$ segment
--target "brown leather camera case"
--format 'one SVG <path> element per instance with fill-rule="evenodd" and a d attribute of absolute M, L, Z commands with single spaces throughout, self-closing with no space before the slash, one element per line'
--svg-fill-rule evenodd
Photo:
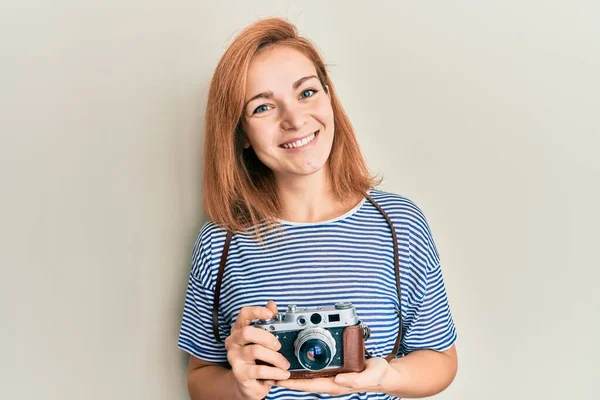
<path fill-rule="evenodd" d="M 353 372 L 362 372 L 365 368 L 365 351 L 363 333 L 362 327 L 356 325 L 344 328 L 343 335 L 343 366 L 338 368 L 327 369 L 319 371 L 292 371 L 290 378 L 295 379 L 302 379 L 322 377 L 329 377 L 334 376 L 340 373 Z"/>

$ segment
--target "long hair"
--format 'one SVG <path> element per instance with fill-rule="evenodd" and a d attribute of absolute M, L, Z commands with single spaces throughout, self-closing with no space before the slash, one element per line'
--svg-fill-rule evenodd
<path fill-rule="evenodd" d="M 260 20 L 246 27 L 234 40 L 219 61 L 211 81 L 205 118 L 204 174 L 203 189 L 204 212 L 215 223 L 233 232 L 245 231 L 254 226 L 258 233 L 258 225 L 277 226 L 281 208 L 272 171 L 260 161 L 252 149 L 244 149 L 243 111 L 245 92 L 247 73 L 252 58 L 263 49 L 276 45 L 288 46 L 299 51 L 314 63 L 322 88 L 330 94 L 334 120 L 334 134 L 331 152 L 328 161 L 332 194 L 338 199 L 343 201 L 364 193 L 381 181 L 370 174 L 356 140 L 353 128 L 337 96 L 321 56 L 313 44 L 307 39 L 298 35 L 296 27 L 285 19 L 270 18 Z"/>

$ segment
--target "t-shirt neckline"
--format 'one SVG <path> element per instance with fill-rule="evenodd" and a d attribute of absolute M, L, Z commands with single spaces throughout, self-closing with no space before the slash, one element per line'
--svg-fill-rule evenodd
<path fill-rule="evenodd" d="M 366 197 L 363 197 L 361 201 L 355 206 L 351 209 L 345 213 L 341 215 L 327 220 L 311 222 L 299 222 L 289 221 L 281 219 L 278 219 L 278 222 L 285 225 L 298 226 L 314 226 L 332 223 L 338 221 L 348 218 L 354 214 L 360 209 L 367 199 Z"/>

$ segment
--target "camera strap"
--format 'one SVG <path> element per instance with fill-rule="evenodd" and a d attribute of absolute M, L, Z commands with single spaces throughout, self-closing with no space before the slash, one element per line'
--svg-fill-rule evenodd
<path fill-rule="evenodd" d="M 400 347 L 403 333 L 403 325 L 401 309 L 402 305 L 399 256 L 398 244 L 396 232 L 390 218 L 387 214 L 373 198 L 368 193 L 363 194 L 378 210 L 382 214 L 391 230 L 394 253 L 394 259 L 395 277 L 398 296 L 398 307 L 397 311 L 399 319 L 399 329 L 393 349 L 391 353 L 384 358 L 389 362 L 394 359 Z M 214 336 L 218 342 L 223 342 L 220 336 L 218 328 L 218 316 L 220 293 L 228 253 L 233 233 L 228 230 L 220 262 L 213 302 L 213 308 L 212 319 Z"/>

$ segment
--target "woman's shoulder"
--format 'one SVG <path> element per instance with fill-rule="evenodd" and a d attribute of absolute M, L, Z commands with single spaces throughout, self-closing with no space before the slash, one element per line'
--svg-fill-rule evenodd
<path fill-rule="evenodd" d="M 206 220 L 201 226 L 197 234 L 192 253 L 192 274 L 198 279 L 208 286 L 215 283 L 213 282 L 217 272 L 214 267 L 214 257 L 220 254 L 224 246 L 227 230 L 210 220 Z"/>
<path fill-rule="evenodd" d="M 428 221 L 420 207 L 413 201 L 403 196 L 393 193 L 378 190 L 370 192 L 373 198 L 389 216 L 397 229 L 404 233 L 411 249 L 411 253 L 415 263 L 421 270 L 427 270 L 435 267 L 439 262 L 439 254 Z"/>
<path fill-rule="evenodd" d="M 403 195 L 379 189 L 372 189 L 369 193 L 371 196 L 383 209 L 387 213 L 392 217 L 403 217 L 412 216 L 412 218 L 421 220 L 425 219 L 424 215 L 420 207 L 411 199 Z"/>
<path fill-rule="evenodd" d="M 200 238 L 203 240 L 213 239 L 213 238 L 221 236 L 225 236 L 227 232 L 225 228 L 217 224 L 212 220 L 209 219 L 202 223 L 198 236 Z"/>
<path fill-rule="evenodd" d="M 213 253 L 213 252 L 223 248 L 227 233 L 227 230 L 222 226 L 209 219 L 202 224 L 196 238 L 195 249 L 202 248 L 203 252 Z"/>
<path fill-rule="evenodd" d="M 380 190 L 372 190 L 370 193 L 373 198 L 389 216 L 393 223 L 409 234 L 416 237 L 431 238 L 432 235 L 428 220 L 425 215 L 420 206 L 410 199 L 402 195 L 397 194 Z"/>

